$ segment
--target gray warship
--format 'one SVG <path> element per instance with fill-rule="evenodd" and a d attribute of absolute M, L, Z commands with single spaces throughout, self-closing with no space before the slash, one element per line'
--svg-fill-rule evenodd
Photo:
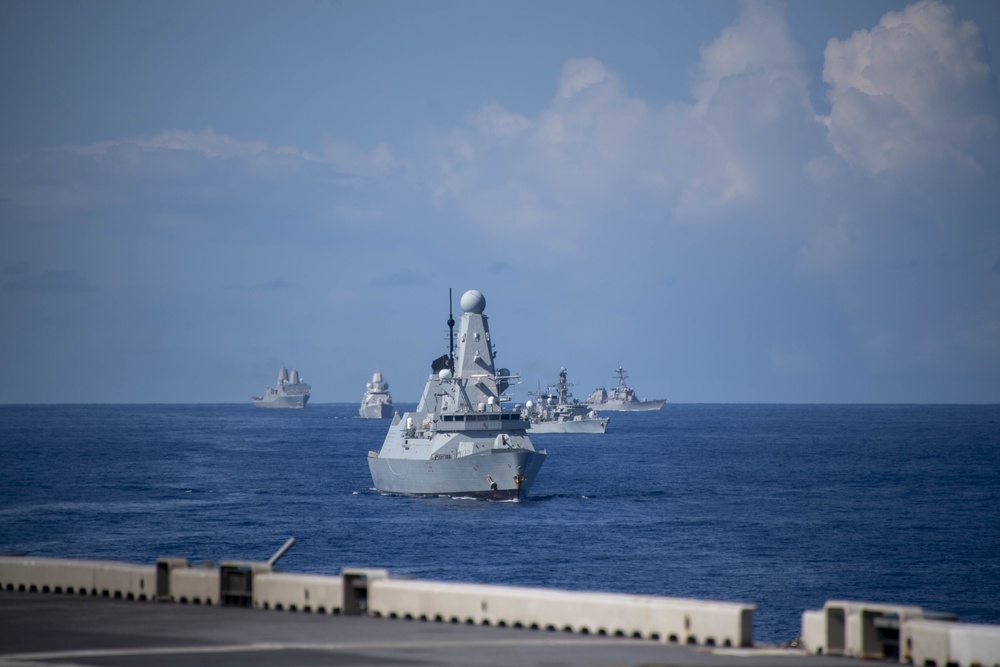
<path fill-rule="evenodd" d="M 619 366 L 615 372 L 615 376 L 618 380 L 618 387 L 613 387 L 610 391 L 603 388 L 598 388 L 583 401 L 589 408 L 609 411 L 659 411 L 665 403 L 665 399 L 642 400 L 638 399 L 633 389 L 627 386 L 625 381 L 628 376 L 626 370 Z"/>
<path fill-rule="evenodd" d="M 495 366 L 495 352 L 484 310 L 487 301 L 478 290 L 465 291 L 460 301 L 462 312 L 456 339 L 449 291 L 449 352 L 431 362 L 431 372 L 416 410 L 394 417 L 380 451 L 368 453 L 368 463 L 375 489 L 383 493 L 415 495 L 437 495 L 519 501 L 526 497 L 546 457 L 546 452 L 535 450 L 526 432 L 529 424 L 519 411 L 502 411 L 501 404 L 507 400 L 505 392 L 511 381 L 519 378 Z"/>
<path fill-rule="evenodd" d="M 585 434 L 589 433 L 604 434 L 610 418 L 600 417 L 595 410 L 573 398 L 569 390 L 570 384 L 567 380 L 567 368 L 560 367 L 558 384 L 548 386 L 549 393 L 535 392 L 535 400 L 526 401 L 525 412 L 530 424 L 529 433 L 562 433 Z"/>
<path fill-rule="evenodd" d="M 366 384 L 366 390 L 359 411 L 360 418 L 383 419 L 390 418 L 393 414 L 393 402 L 388 390 L 390 385 L 384 381 L 380 372 L 375 372 L 370 382 Z"/>
<path fill-rule="evenodd" d="M 297 370 L 292 369 L 290 377 L 288 368 L 282 367 L 279 372 L 277 384 L 272 387 L 267 387 L 263 396 L 252 396 L 253 407 L 264 408 L 304 408 L 310 396 L 310 385 L 305 383 L 300 377 Z"/>

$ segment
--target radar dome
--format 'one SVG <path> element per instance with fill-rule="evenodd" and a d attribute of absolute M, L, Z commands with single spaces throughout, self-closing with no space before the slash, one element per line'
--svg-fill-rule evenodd
<path fill-rule="evenodd" d="M 469 290 L 462 295 L 460 304 L 464 312 L 478 314 L 482 314 L 485 308 L 486 303 L 485 298 L 478 290 Z"/>
<path fill-rule="evenodd" d="M 441 380 L 443 380 L 451 378 L 452 374 L 450 370 L 446 368 L 439 371 L 438 376 Z"/>

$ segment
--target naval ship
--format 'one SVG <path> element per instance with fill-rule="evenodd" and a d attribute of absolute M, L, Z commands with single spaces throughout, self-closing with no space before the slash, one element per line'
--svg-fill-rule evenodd
<path fill-rule="evenodd" d="M 576 434 L 591 433 L 604 434 L 610 418 L 600 417 L 595 410 L 573 398 L 569 390 L 570 384 L 567 380 L 567 368 L 561 367 L 559 371 L 559 379 L 557 384 L 548 386 L 549 393 L 535 392 L 535 401 L 530 400 L 526 402 L 526 414 L 530 423 L 529 433 L 572 433 Z"/>
<path fill-rule="evenodd" d="M 603 388 L 598 388 L 587 398 L 583 402 L 593 409 L 599 409 L 607 411 L 653 411 L 660 410 L 666 401 L 662 400 L 639 400 L 636 396 L 634 390 L 626 385 L 627 371 L 620 366 L 614 371 L 618 381 L 618 387 L 613 387 L 610 391 Z"/>
<path fill-rule="evenodd" d="M 300 378 L 297 370 L 292 369 L 290 378 L 288 368 L 282 367 L 279 372 L 277 386 L 267 387 L 263 396 L 252 396 L 253 407 L 266 408 L 304 408 L 308 401 L 311 387 Z"/>
<path fill-rule="evenodd" d="M 393 413 L 393 405 L 388 383 L 384 381 L 380 372 L 374 372 L 371 382 L 366 384 L 366 390 L 359 411 L 359 416 L 363 418 L 382 419 L 391 417 Z"/>
<path fill-rule="evenodd" d="M 380 492 L 392 494 L 437 495 L 519 501 L 526 497 L 546 457 L 546 452 L 535 450 L 526 432 L 529 424 L 519 411 L 503 411 L 500 404 L 508 400 L 505 392 L 511 381 L 519 379 L 504 368 L 497 369 L 487 318 L 484 314 L 486 300 L 478 290 L 465 291 L 460 301 L 462 313 L 456 338 L 449 291 L 449 352 L 431 362 L 431 371 L 416 410 L 394 417 L 380 451 L 368 453 L 368 463 L 374 486 Z"/>

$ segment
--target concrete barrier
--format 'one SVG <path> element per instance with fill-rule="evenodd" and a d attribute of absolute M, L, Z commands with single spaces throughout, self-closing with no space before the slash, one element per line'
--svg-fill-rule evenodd
<path fill-rule="evenodd" d="M 220 582 L 219 569 L 210 567 L 176 567 L 169 570 L 169 590 L 170 600 L 174 602 L 197 604 L 215 605 L 219 604 L 220 588 Z"/>
<path fill-rule="evenodd" d="M 936 665 L 940 667 L 944 667 L 950 663 L 949 627 L 953 624 L 947 622 L 912 619 L 903 625 L 903 629 L 901 633 L 901 643 L 903 647 L 903 659 L 907 660 L 917 667 Z"/>
<path fill-rule="evenodd" d="M 11 590 L 63 593 L 89 595 L 94 587 L 94 561 L 27 557 L 0 557 L 0 589 Z"/>
<path fill-rule="evenodd" d="M 371 615 L 447 622 L 533 628 L 591 634 L 638 637 L 669 642 L 725 646 L 752 646 L 752 615 L 756 606 L 746 604 L 659 597 L 427 581 L 386 579 L 370 582 L 368 594 L 368 608 Z"/>
<path fill-rule="evenodd" d="M 982 625 L 921 619 L 911 619 L 903 624 L 901 634 L 904 660 L 918 667 L 945 667 L 952 664 L 961 667 L 1000 667 L 1000 626 Z"/>
<path fill-rule="evenodd" d="M 802 627 L 800 636 L 800 640 L 803 646 L 813 653 L 824 653 L 827 651 L 826 646 L 826 618 L 824 610 L 808 610 L 803 612 L 802 617 Z"/>
<path fill-rule="evenodd" d="M 134 600 L 152 600 L 155 594 L 155 568 L 118 562 L 28 557 L 0 557 L 0 589 L 86 595 L 95 595 Z"/>
<path fill-rule="evenodd" d="M 271 573 L 255 573 L 253 581 L 252 606 L 256 608 L 335 614 L 341 613 L 343 608 L 343 585 L 342 578 L 338 576 L 305 575 L 269 572 Z"/>
<path fill-rule="evenodd" d="M 156 571 L 155 566 L 149 566 L 112 562 L 97 563 L 94 573 L 94 588 L 99 595 L 121 599 L 148 601 L 155 599 L 155 589 Z"/>
<path fill-rule="evenodd" d="M 810 653 L 845 656 L 868 659 L 900 659 L 903 655 L 901 648 L 901 629 L 907 621 L 925 618 L 925 611 L 921 607 L 903 605 L 855 601 L 831 600 L 826 602 L 823 609 L 803 612 L 801 637 L 805 647 Z M 952 614 L 937 614 L 937 616 L 953 619 Z"/>

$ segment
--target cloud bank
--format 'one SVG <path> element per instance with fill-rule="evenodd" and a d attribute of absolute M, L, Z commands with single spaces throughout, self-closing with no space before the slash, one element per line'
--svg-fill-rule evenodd
<path fill-rule="evenodd" d="M 554 73 L 550 96 L 528 113 L 497 100 L 471 102 L 467 120 L 404 148 L 378 142 L 361 148 L 334 131 L 312 148 L 289 146 L 214 130 L 167 130 L 147 136 L 48 148 L 0 160 L 0 224 L 9 243 L 0 252 L 0 265 L 55 267 L 47 271 L 4 273 L 3 293 L 115 291 L 115 281 L 159 285 L 167 300 L 223 289 L 241 326 L 261 318 L 249 296 L 295 295 L 296 303 L 281 303 L 282 316 L 300 325 L 335 308 L 354 321 L 386 315 L 374 302 L 451 282 L 455 274 L 493 281 L 525 299 L 541 299 L 540 285 L 559 291 L 540 308 L 539 336 L 560 346 L 535 356 L 549 358 L 556 352 L 588 362 L 594 346 L 646 349 L 658 376 L 686 378 L 681 396 L 714 400 L 877 399 L 903 392 L 911 401 L 934 396 L 984 395 L 999 401 L 1000 233 L 996 231 L 999 109 L 995 77 L 980 31 L 941 1 L 923 0 L 825 47 L 821 93 L 779 4 L 751 3 L 695 55 L 687 95 L 660 105 L 629 87 L 629 76 L 594 57 L 571 57 Z M 530 359 L 540 344 L 528 336 L 510 346 Z M 939 393 L 910 390 L 947 375 Z M 732 393 L 711 394 L 721 372 Z M 776 393 L 757 395 L 770 378 Z M 391 301 L 397 310 L 411 307 L 402 297 Z M 345 349 L 366 344 L 360 333 Z M 788 377 L 805 393 L 786 390 Z"/>

